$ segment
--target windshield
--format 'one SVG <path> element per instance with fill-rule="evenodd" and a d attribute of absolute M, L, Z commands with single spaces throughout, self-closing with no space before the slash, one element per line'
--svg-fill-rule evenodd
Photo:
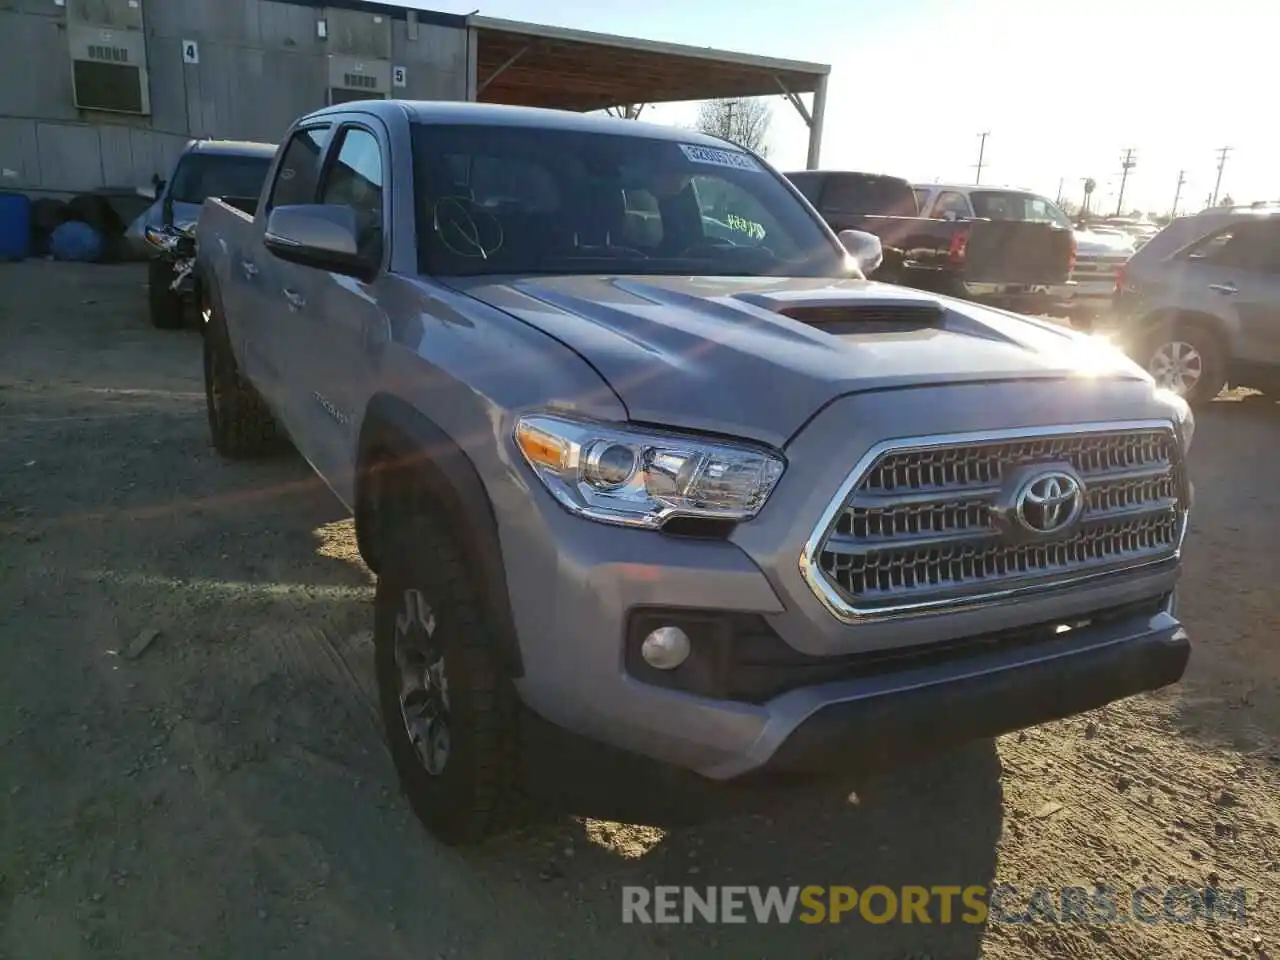
<path fill-rule="evenodd" d="M 1066 228 L 1072 228 L 1071 220 L 1056 205 L 1044 198 L 1033 194 L 1011 191 L 994 191 L 985 190 L 970 192 L 970 199 L 976 216 L 981 219 L 1029 222 L 1047 222 Z"/>
<path fill-rule="evenodd" d="M 181 160 L 174 174 L 170 197 L 175 202 L 199 204 L 209 197 L 258 197 L 271 162 L 271 157 L 259 157 L 190 153 Z"/>
<path fill-rule="evenodd" d="M 525 273 L 553 274 L 576 273 L 847 277 L 844 253 L 780 180 L 744 152 L 641 137 L 535 128 L 420 124 L 413 131 L 420 265 L 424 273 L 449 276 Z"/>

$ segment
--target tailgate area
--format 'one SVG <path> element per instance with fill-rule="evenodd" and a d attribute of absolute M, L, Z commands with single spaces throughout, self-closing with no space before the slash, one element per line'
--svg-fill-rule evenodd
<path fill-rule="evenodd" d="M 1065 283 L 1069 279 L 1074 241 L 1072 231 L 1046 223 L 1015 221 L 977 220 L 971 222 L 962 277 L 966 282 L 985 283 L 1044 285 Z"/>

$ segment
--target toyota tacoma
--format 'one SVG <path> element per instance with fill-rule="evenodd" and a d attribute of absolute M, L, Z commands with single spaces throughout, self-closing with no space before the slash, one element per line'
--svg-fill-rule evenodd
<path fill-rule="evenodd" d="M 205 202 L 198 225 L 208 419 L 215 448 L 232 459 L 266 453 L 287 437 L 353 514 L 360 554 L 377 575 L 374 640 L 377 684 L 391 753 L 415 813 L 445 842 L 475 841 L 498 826 L 517 791 L 522 724 L 531 716 L 595 741 L 718 781 L 782 772 L 826 773 L 1049 721 L 1179 681 L 1190 650 L 1173 605 L 1191 494 L 1185 462 L 1194 422 L 1188 407 L 1115 349 L 1048 323 L 863 278 L 880 257 L 878 241 L 854 230 L 837 236 L 785 178 L 750 151 L 690 131 L 546 110 L 463 103 L 372 101 L 331 106 L 300 119 L 285 135 L 258 203 Z"/>

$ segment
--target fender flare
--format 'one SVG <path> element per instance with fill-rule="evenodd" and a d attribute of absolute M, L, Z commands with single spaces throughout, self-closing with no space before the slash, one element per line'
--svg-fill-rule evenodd
<path fill-rule="evenodd" d="M 482 601 L 493 618 L 501 660 L 511 678 L 523 677 L 523 665 L 512 612 L 495 512 L 479 474 L 470 458 L 442 428 L 403 400 L 386 394 L 377 394 L 369 401 L 359 435 L 354 504 L 357 543 L 364 562 L 377 574 L 380 561 L 369 497 L 375 492 L 370 480 L 374 466 L 390 469 L 392 477 L 410 477 L 439 508 L 438 515 L 448 526 L 468 568 L 480 587 Z"/>

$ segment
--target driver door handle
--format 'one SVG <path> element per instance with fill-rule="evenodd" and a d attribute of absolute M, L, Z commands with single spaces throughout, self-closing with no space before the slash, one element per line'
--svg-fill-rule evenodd
<path fill-rule="evenodd" d="M 240 262 L 242 273 L 246 280 L 252 280 L 258 273 L 258 269 L 254 263 L 250 260 L 245 259 Z"/>
<path fill-rule="evenodd" d="M 1233 295 L 1238 293 L 1238 289 L 1234 283 L 1224 283 L 1220 284 L 1216 283 L 1209 285 L 1209 289 L 1213 290 L 1221 294 L 1228 295 Z"/>
<path fill-rule="evenodd" d="M 284 297 L 288 304 L 290 310 L 295 312 L 301 310 L 306 304 L 305 298 L 300 294 L 288 288 L 284 288 L 282 292 Z"/>

